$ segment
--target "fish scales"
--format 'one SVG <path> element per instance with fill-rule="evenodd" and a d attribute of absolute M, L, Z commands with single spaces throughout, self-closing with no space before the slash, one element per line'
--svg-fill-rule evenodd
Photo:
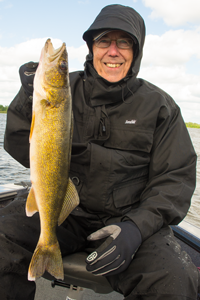
<path fill-rule="evenodd" d="M 60 249 L 56 234 L 56 227 L 62 223 L 74 208 L 78 205 L 79 201 L 78 195 L 75 187 L 69 178 L 69 171 L 71 155 L 72 132 L 73 128 L 72 103 L 69 82 L 67 54 L 65 43 L 55 51 L 50 39 L 48 39 L 42 51 L 38 68 L 35 75 L 34 83 L 33 106 L 33 114 L 30 137 L 30 160 L 31 178 L 32 186 L 26 204 L 26 212 L 27 216 L 32 216 L 35 212 L 39 211 L 41 230 L 39 240 L 30 263 L 28 275 L 28 280 L 35 280 L 39 277 L 41 277 L 46 270 L 57 279 L 64 279 L 62 260 Z"/>

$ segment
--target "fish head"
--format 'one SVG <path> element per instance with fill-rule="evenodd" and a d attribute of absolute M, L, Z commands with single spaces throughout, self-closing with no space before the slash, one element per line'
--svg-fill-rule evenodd
<path fill-rule="evenodd" d="M 37 69 L 34 80 L 34 89 L 33 106 L 37 106 L 37 102 L 39 104 L 42 99 L 46 99 L 42 103 L 44 104 L 46 100 L 47 108 L 49 105 L 50 102 L 52 107 L 59 105 L 58 103 L 62 101 L 64 97 L 65 90 L 69 89 L 69 78 L 68 61 L 68 57 L 65 43 L 62 44 L 60 48 L 54 49 L 51 39 L 47 39 L 47 40 L 41 52 L 41 54 L 38 68 Z"/>
<path fill-rule="evenodd" d="M 38 67 L 35 75 L 34 82 L 34 90 L 37 90 L 38 93 L 41 94 L 42 98 L 46 98 L 46 91 L 52 88 L 64 88 L 69 85 L 68 72 L 69 74 L 68 67 L 68 57 L 65 43 L 63 43 L 61 47 L 57 49 L 54 49 L 51 39 L 47 39 L 47 40 L 42 50 Z"/>
<path fill-rule="evenodd" d="M 45 44 L 43 49 L 42 50 L 39 66 L 39 68 L 41 67 L 42 74 L 43 78 L 42 79 L 43 83 L 46 88 L 49 87 L 59 88 L 67 86 L 68 82 L 68 57 L 65 43 L 63 43 L 61 47 L 55 50 L 52 44 L 51 39 L 48 39 Z"/>

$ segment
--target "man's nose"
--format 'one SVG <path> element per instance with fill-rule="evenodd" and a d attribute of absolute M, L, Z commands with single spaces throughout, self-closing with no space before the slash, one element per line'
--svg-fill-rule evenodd
<path fill-rule="evenodd" d="M 116 41 L 111 41 L 111 44 L 108 49 L 108 54 L 114 56 L 118 55 L 119 53 L 119 48 L 117 46 Z"/>

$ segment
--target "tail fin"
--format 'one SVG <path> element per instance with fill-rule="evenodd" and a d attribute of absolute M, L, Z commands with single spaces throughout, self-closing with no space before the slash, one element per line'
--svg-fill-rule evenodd
<path fill-rule="evenodd" d="M 64 274 L 63 267 L 62 258 L 58 241 L 53 245 L 48 247 L 47 246 L 43 246 L 39 241 L 37 246 L 32 257 L 29 267 L 28 276 L 28 280 L 33 281 L 42 276 L 44 273 L 46 271 L 56 278 L 59 279 L 63 280 L 64 278 Z"/>

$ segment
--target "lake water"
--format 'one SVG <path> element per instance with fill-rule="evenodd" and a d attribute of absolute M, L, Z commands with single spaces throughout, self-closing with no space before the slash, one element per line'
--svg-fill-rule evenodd
<path fill-rule="evenodd" d="M 3 141 L 7 114 L 0 114 L 0 185 L 10 183 L 14 183 L 23 181 L 30 180 L 30 170 L 24 167 L 12 158 L 3 148 Z M 200 129 L 192 128 L 188 128 L 194 147 L 198 157 L 197 166 L 197 181 L 196 188 L 193 195 L 192 200 L 192 204 L 188 213 L 185 219 L 188 222 L 196 226 L 200 227 L 200 169 Z"/>
<path fill-rule="evenodd" d="M 3 148 L 4 133 L 5 131 L 6 122 L 7 114 L 1 113 L 0 114 L 0 185 L 10 183 L 20 182 L 26 180 L 30 180 L 30 170 L 24 167 L 10 156 Z"/>

